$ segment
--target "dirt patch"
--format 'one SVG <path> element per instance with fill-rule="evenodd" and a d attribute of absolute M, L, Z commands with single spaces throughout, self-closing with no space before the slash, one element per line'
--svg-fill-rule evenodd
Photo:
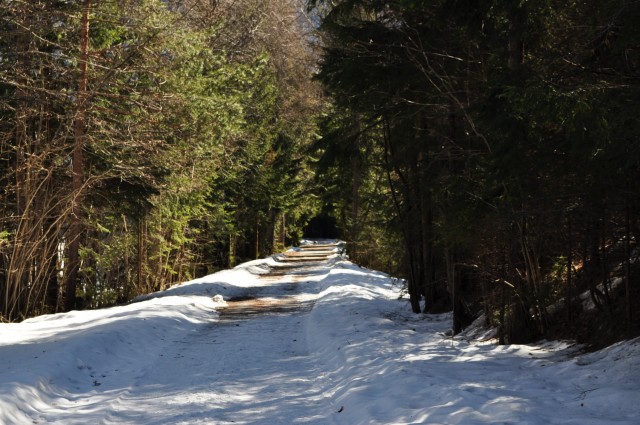
<path fill-rule="evenodd" d="M 303 250 L 301 251 L 290 251 L 283 254 L 287 257 L 294 257 L 299 256 L 306 257 L 310 257 L 323 260 L 333 253 L 323 250 L 315 251 Z"/>
<path fill-rule="evenodd" d="M 270 267 L 267 273 L 260 274 L 260 278 L 268 281 L 273 281 L 280 285 L 283 291 L 298 293 L 298 283 L 319 272 L 312 267 L 325 261 L 334 253 L 332 249 L 337 245 L 322 245 L 303 246 L 300 251 L 288 251 L 277 259 L 279 264 Z M 272 297 L 260 297 L 253 295 L 245 295 L 226 299 L 227 306 L 219 309 L 219 318 L 221 322 L 232 322 L 250 319 L 259 316 L 272 315 L 293 314 L 308 311 L 313 307 L 313 301 L 303 301 L 295 295 Z"/>
<path fill-rule="evenodd" d="M 290 296 L 275 298 L 259 298 L 248 296 L 232 297 L 227 302 L 227 306 L 219 309 L 219 317 L 220 321 L 233 321 L 246 320 L 258 316 L 273 315 L 292 314 L 300 312 L 309 311 L 312 307 L 312 302 L 308 301 L 302 301 L 294 296 Z"/>

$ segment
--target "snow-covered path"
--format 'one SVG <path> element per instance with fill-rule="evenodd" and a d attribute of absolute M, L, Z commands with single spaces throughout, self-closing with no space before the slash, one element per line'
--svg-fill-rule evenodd
<path fill-rule="evenodd" d="M 474 339 L 469 333 L 452 339 L 445 336 L 451 321 L 449 315 L 412 315 L 405 300 L 399 300 L 401 286 L 387 275 L 358 267 L 336 253 L 327 260 L 296 250 L 284 257 L 259 260 L 180 285 L 127 306 L 38 317 L 18 324 L 0 324 L 0 424 L 274 424 L 354 425 L 375 424 L 513 424 L 638 425 L 640 416 L 640 340 L 622 343 L 592 354 L 579 354 L 570 344 L 553 342 L 530 345 L 497 346 L 493 340 Z"/>
<path fill-rule="evenodd" d="M 127 423 L 148 424 L 245 423 L 266 424 L 307 423 L 309 418 L 318 417 L 322 404 L 320 388 L 316 388 L 314 380 L 318 373 L 310 356 L 302 323 L 303 318 L 296 320 L 288 316 L 254 317 L 237 323 L 216 324 L 183 339 L 157 360 L 146 374 L 138 379 L 136 385 L 109 415 L 105 423 Z"/>
<path fill-rule="evenodd" d="M 305 305 L 304 300 L 310 303 L 318 286 L 315 280 L 326 276 L 327 269 L 308 265 L 313 274 L 304 281 L 292 274 L 285 274 L 276 279 L 268 278 L 261 280 L 262 286 L 247 289 L 251 298 L 240 302 L 228 316 L 222 308 L 220 320 L 210 324 L 196 332 L 187 335 L 159 357 L 146 374 L 138 379 L 134 387 L 111 412 L 104 423 L 167 424 L 195 424 L 204 423 L 227 424 L 286 424 L 325 423 L 326 411 L 323 394 L 322 382 L 317 379 L 320 373 L 310 352 L 306 329 L 310 305 Z M 272 300 L 265 306 L 256 304 L 262 300 Z M 293 307 L 285 308 L 292 304 L 289 300 L 297 301 Z"/>

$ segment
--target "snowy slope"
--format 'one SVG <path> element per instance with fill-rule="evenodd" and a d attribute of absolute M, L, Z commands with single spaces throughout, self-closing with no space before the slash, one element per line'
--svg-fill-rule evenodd
<path fill-rule="evenodd" d="M 336 254 L 323 263 L 293 256 L 289 260 L 300 260 L 303 268 L 292 268 L 279 257 L 253 261 L 229 270 L 189 282 L 127 306 L 38 317 L 18 324 L 0 324 L 0 423 L 5 424 L 361 424 L 640 424 L 640 340 L 622 343 L 595 353 L 580 355 L 567 343 L 498 346 L 493 342 L 444 337 L 451 324 L 449 315 L 412 315 L 405 301 L 398 299 L 400 289 L 387 275 L 360 268 Z M 228 300 L 237 295 L 261 299 L 259 307 L 248 316 L 235 315 L 216 294 Z M 281 308 L 284 300 L 295 308 Z"/>

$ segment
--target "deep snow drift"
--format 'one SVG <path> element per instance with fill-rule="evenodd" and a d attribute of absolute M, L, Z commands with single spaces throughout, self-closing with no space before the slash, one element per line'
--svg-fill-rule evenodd
<path fill-rule="evenodd" d="M 385 274 L 360 268 L 339 255 L 338 248 L 328 260 L 276 257 L 250 262 L 229 270 L 189 282 L 127 306 L 38 317 L 18 324 L 0 324 L 0 424 L 348 424 L 640 424 L 640 340 L 622 343 L 591 354 L 578 354 L 577 348 L 565 343 L 499 346 L 494 342 L 444 336 L 450 325 L 450 315 L 411 315 L 406 301 L 398 299 L 401 288 Z M 251 307 L 231 308 L 233 297 L 241 296 Z"/>

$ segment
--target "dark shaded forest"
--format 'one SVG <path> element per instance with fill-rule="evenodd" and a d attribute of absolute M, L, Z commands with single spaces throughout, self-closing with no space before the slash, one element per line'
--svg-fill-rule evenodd
<path fill-rule="evenodd" d="M 453 311 L 456 334 L 481 315 L 488 325 L 498 327 L 501 343 L 525 342 L 542 337 L 563 337 L 600 345 L 640 333 L 640 275 L 637 241 L 640 236 L 640 32 L 640 2 L 627 0 L 529 1 L 483 0 L 310 1 L 305 4 L 292 0 L 38 0 L 1 2 L 0 7 L 0 295 L 2 320 L 15 321 L 38 314 L 110 305 L 294 245 L 305 233 L 344 238 L 352 261 L 406 279 L 410 307 L 415 313 Z"/>
<path fill-rule="evenodd" d="M 485 0 L 417 1 L 413 0 L 311 2 L 323 17 L 321 26 L 324 48 L 318 78 L 331 96 L 331 107 L 320 123 L 322 138 L 314 144 L 319 153 L 318 178 L 329 183 L 324 194 L 348 240 L 352 257 L 358 262 L 405 277 L 413 312 L 439 312 L 453 309 L 455 334 L 482 312 L 487 323 L 499 328 L 501 343 L 529 341 L 544 336 L 561 336 L 601 345 L 637 333 L 640 322 L 640 278 L 638 266 L 640 147 L 639 132 L 640 2 L 630 1 L 515 1 Z"/>

